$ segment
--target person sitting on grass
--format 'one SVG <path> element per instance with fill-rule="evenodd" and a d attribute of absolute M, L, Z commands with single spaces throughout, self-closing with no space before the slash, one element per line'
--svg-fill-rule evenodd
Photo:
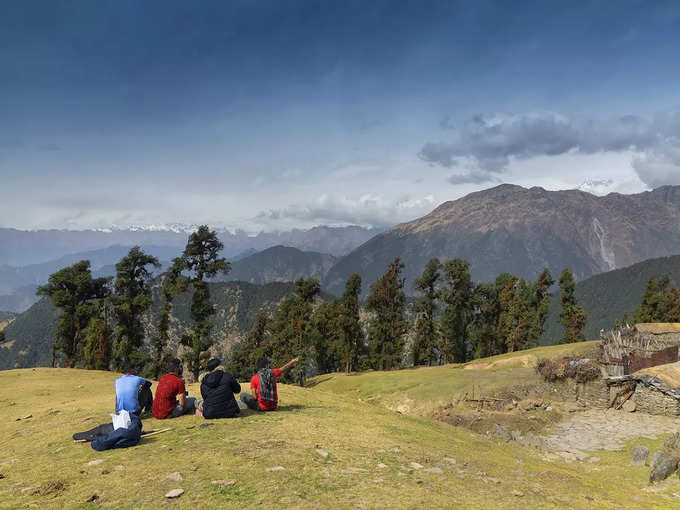
<path fill-rule="evenodd" d="M 234 395 L 240 393 L 241 387 L 235 378 L 223 368 L 219 359 L 210 359 L 207 364 L 208 373 L 199 378 L 201 382 L 200 390 L 203 400 L 197 404 L 197 410 L 196 414 L 203 415 L 206 419 L 225 418 L 229 418 L 237 416 L 240 410 Z"/>
<path fill-rule="evenodd" d="M 292 367 L 298 361 L 297 357 L 293 359 L 280 368 L 276 369 L 270 369 L 270 360 L 266 357 L 260 357 L 257 362 L 257 372 L 251 379 L 250 387 L 252 391 L 250 395 L 246 393 L 241 394 L 241 401 L 253 410 L 269 411 L 277 409 L 278 400 L 277 387 L 276 382 L 281 375 Z"/>
<path fill-rule="evenodd" d="M 175 418 L 185 414 L 195 413 L 195 398 L 187 397 L 184 382 L 181 378 L 182 370 L 182 364 L 179 359 L 173 358 L 168 363 L 168 373 L 162 377 L 159 381 L 152 407 L 153 416 L 157 419 Z"/>
<path fill-rule="evenodd" d="M 138 416 L 143 412 L 150 412 L 152 407 L 153 397 L 151 391 L 151 382 L 136 375 L 134 367 L 127 365 L 124 371 L 124 375 L 116 379 L 114 384 L 116 396 L 116 403 L 115 410 L 117 414 L 126 409 L 130 414 L 134 414 Z"/>

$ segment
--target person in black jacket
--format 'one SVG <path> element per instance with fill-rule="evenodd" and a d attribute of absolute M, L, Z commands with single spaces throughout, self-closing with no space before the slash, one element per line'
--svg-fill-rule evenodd
<path fill-rule="evenodd" d="M 234 395 L 241 393 L 241 386 L 233 376 L 222 367 L 220 359 L 211 359 L 206 366 L 211 371 L 202 377 L 200 390 L 203 399 L 202 406 L 202 413 L 205 419 L 224 418 L 229 418 L 238 415 L 240 410 Z"/>

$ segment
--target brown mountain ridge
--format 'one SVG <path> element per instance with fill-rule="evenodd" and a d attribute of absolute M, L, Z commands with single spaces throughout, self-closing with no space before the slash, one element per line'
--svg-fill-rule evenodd
<path fill-rule="evenodd" d="M 596 274 L 630 265 L 647 259 L 680 254 L 680 186 L 666 186 L 653 191 L 630 195 L 614 193 L 600 197 L 579 190 L 549 191 L 538 187 L 528 188 L 506 184 L 470 194 L 458 200 L 446 202 L 424 217 L 398 225 L 368 241 L 338 261 L 326 277 L 325 286 L 330 293 L 341 293 L 343 283 L 351 273 L 358 272 L 365 279 L 364 291 L 384 270 L 388 262 L 398 255 L 404 261 L 407 292 L 412 293 L 412 283 L 431 257 L 445 259 L 460 257 L 470 262 L 475 281 L 488 281 L 505 271 L 533 279 L 546 267 L 556 276 L 567 266 L 579 280 Z"/>

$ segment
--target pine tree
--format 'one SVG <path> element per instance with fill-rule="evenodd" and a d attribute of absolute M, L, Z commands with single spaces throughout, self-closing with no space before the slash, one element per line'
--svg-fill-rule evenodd
<path fill-rule="evenodd" d="M 219 272 L 226 273 L 231 269 L 229 263 L 223 258 L 219 258 L 219 253 L 223 248 L 223 244 L 218 238 L 216 233 L 210 230 L 208 226 L 202 224 L 197 231 L 191 234 L 181 257 L 177 259 L 176 271 L 189 271 L 188 283 L 192 286 L 192 300 L 190 315 L 193 322 L 193 327 L 190 335 L 183 337 L 182 343 L 192 349 L 188 360 L 190 369 L 197 380 L 200 369 L 200 359 L 201 353 L 209 349 L 213 343 L 210 337 L 210 317 L 216 313 L 210 299 L 209 288 L 205 279 L 216 276 Z"/>
<path fill-rule="evenodd" d="M 422 294 L 417 304 L 416 310 L 418 314 L 415 327 L 415 336 L 413 345 L 412 360 L 414 365 L 420 365 L 424 364 L 431 365 L 436 362 L 436 354 L 438 334 L 435 317 L 437 301 L 440 297 L 440 292 L 437 285 L 440 277 L 441 264 L 438 258 L 433 258 L 427 263 L 422 275 L 415 282 L 414 289 Z"/>
<path fill-rule="evenodd" d="M 98 302 L 111 294 L 108 285 L 111 278 L 92 278 L 89 260 L 82 260 L 69 267 L 61 269 L 50 276 L 47 284 L 38 288 L 37 295 L 49 296 L 56 307 L 61 309 L 61 314 L 56 332 L 56 339 L 53 345 L 53 366 L 57 352 L 61 352 L 64 356 L 66 367 L 74 367 L 84 361 L 85 331 L 90 321 L 98 311 Z"/>
<path fill-rule="evenodd" d="M 92 317 L 84 333 L 86 340 L 84 351 L 85 366 L 89 369 L 108 370 L 110 366 L 111 356 L 112 330 L 106 320 L 100 317 Z"/>
<path fill-rule="evenodd" d="M 500 311 L 497 286 L 493 283 L 481 283 L 476 286 L 474 290 L 472 299 L 474 311 L 474 317 L 470 331 L 471 340 L 475 346 L 475 357 L 478 358 L 492 356 L 504 352 L 504 344 L 499 340 L 498 329 Z"/>
<path fill-rule="evenodd" d="M 565 335 L 560 343 L 570 343 L 584 340 L 584 330 L 586 323 L 586 318 L 584 310 L 578 303 L 575 294 L 575 285 L 571 271 L 565 269 L 562 273 L 559 281 L 560 293 L 560 302 L 562 309 L 560 319 L 565 331 Z"/>
<path fill-rule="evenodd" d="M 296 280 L 295 285 L 295 296 L 282 299 L 273 315 L 271 323 L 272 342 L 271 357 L 273 362 L 277 364 L 285 362 L 294 357 L 298 357 L 299 361 L 285 377 L 302 386 L 306 383 L 307 369 L 310 363 L 315 335 L 311 322 L 312 306 L 313 301 L 320 292 L 320 282 L 314 278 Z"/>
<path fill-rule="evenodd" d="M 135 246 L 116 265 L 116 279 L 114 288 L 113 305 L 116 322 L 113 360 L 116 368 L 120 370 L 130 364 L 139 370 L 151 359 L 142 349 L 144 337 L 144 331 L 141 321 L 142 315 L 151 307 L 152 301 L 150 284 L 151 274 L 149 267 L 159 268 L 160 264 L 157 258 L 142 251 L 139 247 Z"/>
<path fill-rule="evenodd" d="M 473 305 L 472 296 L 474 287 L 471 279 L 469 262 L 459 259 L 451 259 L 444 264 L 443 271 L 443 278 L 445 285 L 442 295 L 442 300 L 445 304 L 441 320 L 441 349 L 444 363 L 458 363 L 468 361 L 468 329 L 473 319 Z"/>
<path fill-rule="evenodd" d="M 184 264 L 182 258 L 175 258 L 166 274 L 162 278 L 162 284 L 163 306 L 159 323 L 157 335 L 154 341 L 154 374 L 156 379 L 160 378 L 165 367 L 164 358 L 165 349 L 169 340 L 170 315 L 173 301 L 175 296 L 185 291 L 188 285 L 188 278 L 181 275 Z"/>
<path fill-rule="evenodd" d="M 255 319 L 254 325 L 245 338 L 234 347 L 228 367 L 229 372 L 233 374 L 238 380 L 247 380 L 255 373 L 257 360 L 260 356 L 271 356 L 271 352 L 268 351 L 269 343 L 269 322 L 266 315 L 262 313 L 258 313 Z"/>
<path fill-rule="evenodd" d="M 359 311 L 359 297 L 361 293 L 361 286 L 362 282 L 361 277 L 357 274 L 352 274 L 346 283 L 345 291 L 337 304 L 338 306 L 337 331 L 338 329 L 336 351 L 339 355 L 339 358 L 346 373 L 349 373 L 357 367 L 359 357 L 361 353 L 363 345 L 363 333 L 360 322 Z"/>
<path fill-rule="evenodd" d="M 371 288 L 371 292 L 366 303 L 366 308 L 375 314 L 369 325 L 369 347 L 371 359 L 374 368 L 381 370 L 388 370 L 399 366 L 404 346 L 404 335 L 407 329 L 407 324 L 405 312 L 405 295 L 403 291 L 404 281 L 400 276 L 404 266 L 397 256 L 389 265 L 386 271 Z"/>
<path fill-rule="evenodd" d="M 648 281 L 640 306 L 634 311 L 634 320 L 636 323 L 645 322 L 680 322 L 680 288 L 672 286 L 669 276 L 663 276 L 658 279 L 652 278 Z"/>

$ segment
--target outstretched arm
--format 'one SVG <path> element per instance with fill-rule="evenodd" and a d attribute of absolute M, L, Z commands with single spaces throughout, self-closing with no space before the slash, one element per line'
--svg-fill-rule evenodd
<path fill-rule="evenodd" d="M 298 357 L 294 358 L 290 361 L 281 367 L 280 370 L 283 372 L 285 372 L 291 368 L 292 368 L 293 365 L 298 362 Z"/>

